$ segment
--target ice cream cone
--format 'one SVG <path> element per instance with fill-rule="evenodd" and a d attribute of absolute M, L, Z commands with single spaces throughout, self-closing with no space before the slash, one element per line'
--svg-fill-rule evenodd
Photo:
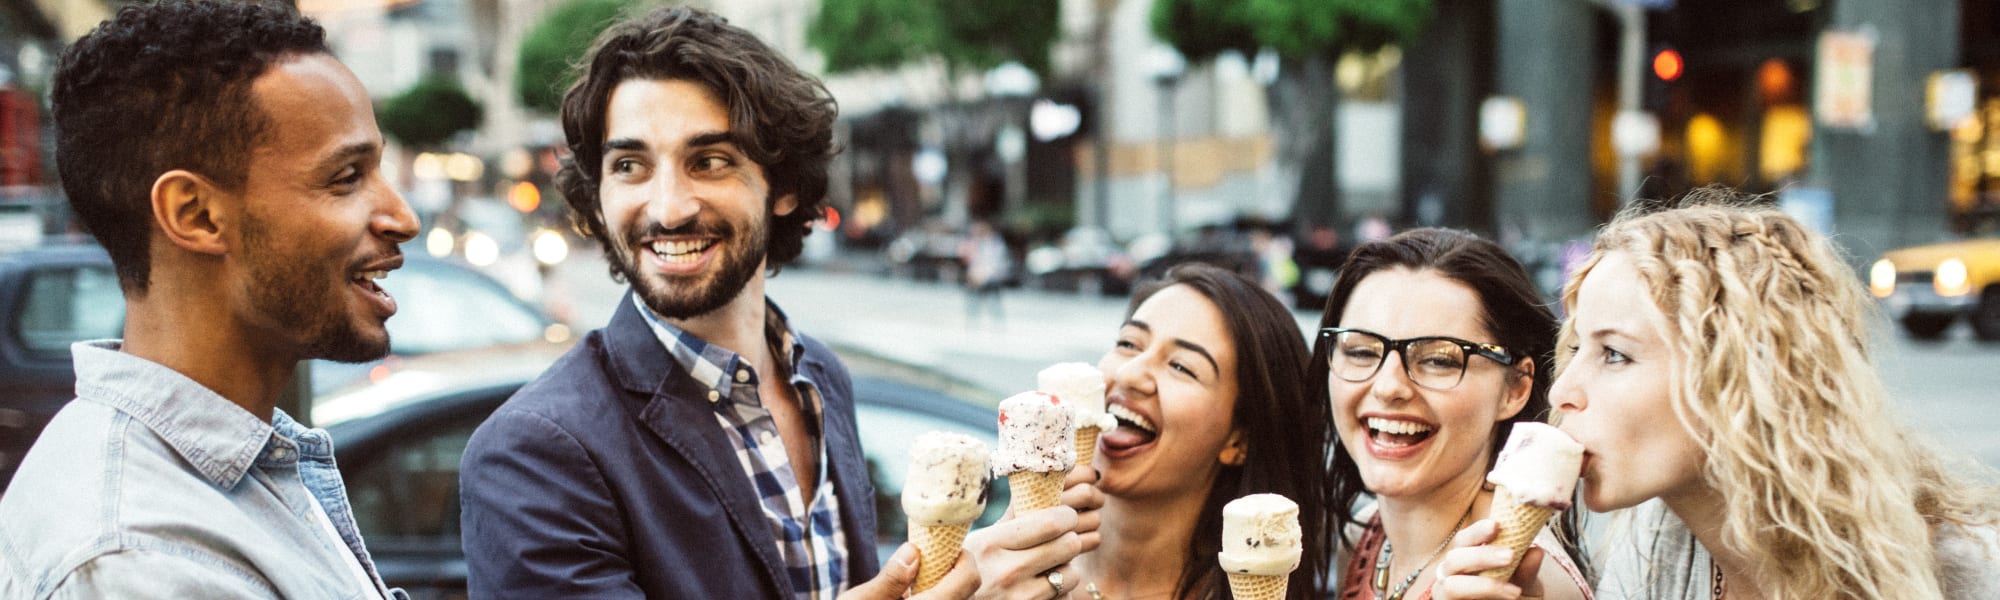
<path fill-rule="evenodd" d="M 1489 516 L 1498 526 L 1498 532 L 1492 544 L 1510 549 L 1514 558 L 1512 564 L 1504 568 L 1493 569 L 1482 572 L 1482 576 L 1504 581 L 1512 577 L 1524 553 L 1547 522 L 1559 510 L 1553 507 L 1538 506 L 1521 502 L 1512 495 L 1506 486 L 1497 486 L 1490 508 Z"/>
<path fill-rule="evenodd" d="M 1267 575 L 1229 573 L 1228 577 L 1232 595 L 1235 600 L 1277 600 L 1283 598 L 1287 589 L 1289 574 Z"/>
<path fill-rule="evenodd" d="M 919 573 L 912 592 L 921 592 L 936 586 L 953 567 L 961 553 L 963 541 L 969 530 L 969 524 L 914 526 L 910 528 L 910 541 L 917 545 L 920 552 Z"/>
<path fill-rule="evenodd" d="M 1011 506 L 1017 513 L 1054 507 L 1061 504 L 1062 483 L 1067 473 L 1059 472 L 1019 471 L 1008 476 L 1012 495 Z"/>
<path fill-rule="evenodd" d="M 1076 466 L 1090 466 L 1093 461 L 1099 435 L 1101 430 L 1095 426 L 1087 426 L 1075 430 Z"/>

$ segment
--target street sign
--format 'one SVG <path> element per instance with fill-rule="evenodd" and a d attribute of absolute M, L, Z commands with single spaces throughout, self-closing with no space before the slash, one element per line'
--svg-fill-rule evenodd
<path fill-rule="evenodd" d="M 1825 31 L 1821 34 L 1817 46 L 1814 112 L 1821 123 L 1829 127 L 1867 131 L 1873 128 L 1872 105 L 1872 56 L 1876 43 L 1875 36 L 1868 32 Z"/>
<path fill-rule="evenodd" d="M 1934 130 L 1945 130 L 1951 129 L 1974 115 L 1977 98 L 1978 82 L 1976 74 L 1968 69 L 1955 69 L 1934 72 L 1928 77 L 1926 95 L 1927 120 Z"/>

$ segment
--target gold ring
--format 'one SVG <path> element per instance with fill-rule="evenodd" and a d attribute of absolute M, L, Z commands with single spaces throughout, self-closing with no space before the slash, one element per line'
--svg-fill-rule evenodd
<path fill-rule="evenodd" d="M 1058 571 L 1052 571 L 1047 574 L 1047 581 L 1051 586 L 1055 594 L 1055 598 L 1060 598 L 1063 593 L 1062 584 L 1063 586 L 1063 575 Z"/>

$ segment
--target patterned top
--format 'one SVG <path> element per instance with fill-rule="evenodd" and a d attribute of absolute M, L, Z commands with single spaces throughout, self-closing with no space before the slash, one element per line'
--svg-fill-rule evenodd
<path fill-rule="evenodd" d="M 797 396 L 819 472 L 816 493 L 809 504 L 804 498 L 787 452 L 770 411 L 764 407 L 759 396 L 760 375 L 734 351 L 707 342 L 669 324 L 651 311 L 634 293 L 634 304 L 675 361 L 697 381 L 708 387 L 718 424 L 726 431 L 743 468 L 759 496 L 764 517 L 772 530 L 797 600 L 829 599 L 846 586 L 846 538 L 839 519 L 839 498 L 830 479 L 823 434 L 822 405 L 818 384 L 802 374 L 798 362 L 805 354 L 782 312 L 767 300 L 766 341 L 782 352 L 781 363 Z"/>
<path fill-rule="evenodd" d="M 1355 543 L 1353 556 L 1346 561 L 1346 568 L 1338 577 L 1338 600 L 1373 600 L 1376 596 L 1371 580 L 1377 558 L 1387 538 L 1379 516 L 1370 508 L 1371 515 Z M 1593 598 L 1592 589 L 1572 560 L 1548 530 L 1544 529 L 1535 539 L 1534 545 L 1543 549 L 1545 560 L 1552 559 L 1577 583 L 1586 600 Z M 1430 588 L 1426 587 L 1420 590 L 1411 589 L 1404 600 L 1431 600 Z"/>

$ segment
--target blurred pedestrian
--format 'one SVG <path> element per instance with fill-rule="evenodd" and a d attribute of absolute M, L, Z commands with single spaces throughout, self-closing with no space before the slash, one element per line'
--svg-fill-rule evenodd
<path fill-rule="evenodd" d="M 982 305 L 990 312 L 991 325 L 999 326 L 1004 324 L 1004 316 L 1001 304 L 1001 291 L 1012 270 L 1012 260 L 1004 240 L 989 222 L 977 219 L 970 225 L 967 238 L 960 243 L 958 254 L 965 268 L 965 285 L 968 291 L 967 316 L 968 327 L 977 321 Z"/>
<path fill-rule="evenodd" d="M 561 115 L 572 157 L 557 176 L 575 222 L 603 246 L 614 275 L 632 286 L 605 328 L 592 333 L 500 408 L 472 435 L 462 463 L 463 533 L 472 596 L 482 598 L 826 598 L 844 590 L 859 598 L 899 598 L 916 578 L 916 550 L 906 543 L 877 578 L 874 499 L 856 428 L 849 375 L 826 346 L 797 332 L 765 292 L 767 274 L 799 256 L 808 227 L 824 208 L 836 106 L 824 87 L 749 33 L 699 8 L 662 8 L 611 26 L 596 39 L 564 101 Z M 1074 510 L 1039 511 L 987 537 L 1033 552 L 969 552 L 931 596 L 964 596 L 980 585 L 1050 586 L 1043 581 L 980 580 L 977 568 L 1035 575 L 1067 561 L 1061 541 L 1075 545 Z"/>
<path fill-rule="evenodd" d="M 1323 400 L 1330 402 L 1338 440 L 1328 469 L 1329 499 L 1340 530 L 1336 591 L 1343 600 L 1373 598 L 1422 600 L 1434 578 L 1434 563 L 1453 534 L 1474 516 L 1487 514 L 1496 493 L 1486 482 L 1500 449 L 1518 422 L 1542 422 L 1548 413 L 1555 321 L 1524 269 L 1498 245 L 1466 232 L 1425 227 L 1359 246 L 1342 268 L 1320 322 L 1316 355 L 1306 377 Z M 1565 519 L 1533 541 L 1545 558 L 1526 570 L 1547 586 L 1547 598 L 1589 598 L 1590 585 L 1583 572 L 1575 521 Z"/>
<path fill-rule="evenodd" d="M 73 211 L 111 256 L 125 300 L 125 339 L 78 342 L 73 347 L 77 397 L 57 414 L 24 461 L 0 509 L 0 598 L 404 598 L 383 585 L 357 531 L 325 430 L 304 428 L 276 406 L 302 359 L 365 361 L 385 356 L 390 344 L 384 324 L 397 305 L 374 281 L 403 264 L 398 245 L 417 234 L 417 218 L 378 169 L 384 148 L 369 96 L 355 76 L 328 52 L 321 27 L 279 3 L 170 0 L 126 7 L 66 49 L 53 78 L 57 165 Z"/>
<path fill-rule="evenodd" d="M 1120 423 L 1100 437 L 1094 466 L 1103 474 L 1094 484 L 1076 482 L 1064 496 L 1085 512 L 1083 520 L 1101 522 L 1095 550 L 1078 557 L 1075 568 L 1084 581 L 1079 598 L 1171 598 L 1221 600 L 1230 597 L 1228 578 L 1215 558 L 1222 548 L 1222 509 L 1230 501 L 1249 494 L 1275 493 L 1298 504 L 1303 556 L 1282 597 L 1291 600 L 1317 599 L 1327 572 L 1326 506 L 1319 475 L 1329 437 L 1324 400 L 1308 397 L 1304 378 L 1309 352 L 1289 311 L 1246 276 L 1209 264 L 1188 263 L 1171 268 L 1163 279 L 1135 292 L 1113 346 L 1097 363 L 1106 376 L 1108 410 Z M 1102 510 L 1088 510 L 1098 500 Z"/>
<path fill-rule="evenodd" d="M 1269 294 L 1282 299 L 1299 282 L 1299 268 L 1294 259 L 1295 251 L 1291 237 L 1275 232 L 1271 227 L 1259 226 L 1251 230 L 1251 250 L 1256 255 L 1258 282 Z"/>
<path fill-rule="evenodd" d="M 1550 394 L 1562 427 L 1587 448 L 1580 497 L 1593 512 L 1629 509 L 1628 536 L 1607 543 L 1599 593 L 1606 597 L 1655 599 L 1712 598 L 1839 599 L 2000 597 L 1999 508 L 1987 468 L 1943 456 L 1897 425 L 1872 356 L 1873 302 L 1828 239 L 1772 207 L 1751 204 L 1725 190 L 1704 188 L 1665 211 L 1626 211 L 1600 232 L 1590 258 L 1566 286 L 1562 300 L 1572 316 L 1562 329 L 1557 361 L 1565 365 Z M 1508 560 L 1506 550 L 1482 546 L 1494 533 L 1489 521 L 1463 529 L 1443 563 L 1439 598 L 1512 598 L 1536 594 L 1532 581 L 1496 582 L 1472 574 Z"/>

